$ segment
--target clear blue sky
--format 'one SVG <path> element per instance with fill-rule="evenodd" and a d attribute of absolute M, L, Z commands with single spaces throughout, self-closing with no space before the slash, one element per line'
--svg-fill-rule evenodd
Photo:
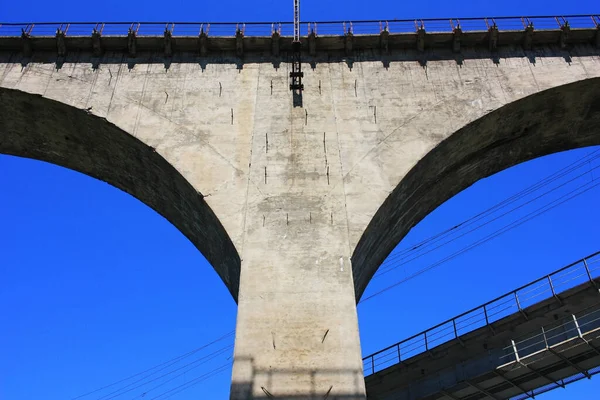
<path fill-rule="evenodd" d="M 167 221 L 132 197 L 104 183 L 63 168 L 31 160 L 0 155 L 0 389 L 0 400 L 65 400 L 146 369 L 194 349 L 235 329 L 236 306 L 220 280 L 196 249 Z M 468 253 L 359 306 L 360 329 L 364 356 L 409 336 L 600 249 L 599 187 L 595 189 Z M 141 3 L 111 0 L 100 2 L 30 2 L 0 1 L 0 21 L 112 21 L 147 20 L 275 21 L 291 19 L 292 1 L 147 2 Z M 598 5 L 590 1 L 567 2 L 549 1 L 459 2 L 437 1 L 406 2 L 302 1 L 304 20 L 335 20 L 462 16 L 598 13 Z M 445 203 L 418 225 L 400 245 L 401 249 L 450 227 L 595 150 L 590 148 L 548 156 L 510 169 L 482 181 Z M 537 203 L 488 228 L 398 269 L 369 286 L 367 295 L 440 259 L 543 204 Z M 181 399 L 227 399 L 230 375 L 228 370 L 172 398 Z M 581 382 L 539 397 L 544 399 L 595 398 L 600 388 L 599 379 Z M 226 348 L 224 353 L 156 390 L 153 395 L 207 372 L 229 361 L 232 352 Z M 600 168 L 548 197 L 548 201 L 591 179 L 600 179 Z M 231 336 L 197 355 L 204 356 L 234 343 Z M 147 387 L 132 391 L 117 399 L 137 399 Z M 598 158 L 587 167 L 600 166 Z M 82 398 L 96 399 L 100 394 Z"/>

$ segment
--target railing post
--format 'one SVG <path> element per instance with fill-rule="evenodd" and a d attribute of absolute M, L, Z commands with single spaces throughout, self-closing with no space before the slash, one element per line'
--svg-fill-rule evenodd
<path fill-rule="evenodd" d="M 524 317 L 527 321 L 529 319 L 527 315 L 523 309 L 522 309 L 517 293 L 517 291 L 513 291 L 519 311 Z"/>
<path fill-rule="evenodd" d="M 517 362 L 520 362 L 520 360 L 517 349 L 516 345 L 514 341 L 515 340 L 511 340 L 512 345 L 515 356 Z"/>
<path fill-rule="evenodd" d="M 372 374 L 376 373 L 375 372 L 374 360 L 374 356 L 371 356 L 372 370 Z"/>
<path fill-rule="evenodd" d="M 424 335 L 425 343 L 426 351 L 430 350 L 428 348 L 427 330 L 426 332 L 425 330 Z"/>
<path fill-rule="evenodd" d="M 592 276 L 586 259 L 583 259 L 583 263 L 585 267 L 587 275 L 588 275 L 589 280 L 593 283 L 595 283 Z"/>
<path fill-rule="evenodd" d="M 574 314 L 572 314 L 573 321 L 577 330 L 578 335 L 582 340 L 583 338 L 583 336 L 578 322 Z"/>
<path fill-rule="evenodd" d="M 584 257 L 583 262 L 584 266 L 590 282 L 597 290 L 599 289 L 598 286 L 592 277 L 591 272 L 587 263 L 587 261 Z"/>
<path fill-rule="evenodd" d="M 546 349 L 548 349 L 549 346 L 548 345 L 547 337 L 546 336 L 544 327 L 543 326 L 541 327 L 543 336 Z"/>
<path fill-rule="evenodd" d="M 551 277 L 551 275 L 548 275 L 547 277 L 552 294 L 552 295 L 561 305 L 563 304 L 562 300 L 558 297 L 558 295 L 555 290 L 554 287 Z"/>
<path fill-rule="evenodd" d="M 398 361 L 400 364 L 401 360 L 401 354 L 400 349 L 400 345 L 399 343 L 397 347 L 398 357 Z"/>
<path fill-rule="evenodd" d="M 489 325 L 489 321 L 487 312 L 486 305 L 483 306 L 483 307 L 486 323 L 486 325 Z"/>
<path fill-rule="evenodd" d="M 583 259 L 583 263 L 587 273 L 589 280 L 593 282 L 593 277 L 592 279 L 591 273 L 588 266 L 587 261 L 586 259 Z"/>
<path fill-rule="evenodd" d="M 457 330 L 456 321 L 454 318 L 453 321 L 452 319 L 454 329 L 455 337 L 456 338 L 458 338 Z"/>
<path fill-rule="evenodd" d="M 551 277 L 549 274 L 547 277 L 551 291 L 553 296 L 556 297 L 556 293 L 552 282 Z"/>

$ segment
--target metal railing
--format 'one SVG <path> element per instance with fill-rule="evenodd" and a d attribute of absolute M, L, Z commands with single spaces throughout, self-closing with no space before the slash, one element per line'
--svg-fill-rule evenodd
<path fill-rule="evenodd" d="M 467 18 L 382 20 L 306 22 L 301 23 L 300 36 L 306 36 L 313 32 L 319 35 L 343 35 L 349 32 L 359 35 L 378 34 L 385 30 L 391 33 L 413 33 L 420 28 L 424 28 L 427 32 L 452 32 L 459 27 L 463 32 L 476 31 L 486 31 L 495 26 L 499 31 L 514 30 L 522 30 L 531 25 L 537 30 L 556 30 L 566 25 L 573 29 L 592 29 L 600 27 L 600 15 L 566 15 L 562 16 L 507 17 Z M 248 22 L 244 23 L 226 22 L 124 22 L 74 22 L 70 23 L 62 22 L 20 23 L 0 23 L 0 36 L 20 36 L 24 33 L 33 36 L 55 36 L 58 31 L 70 36 L 90 36 L 94 31 L 107 36 L 126 36 L 130 30 L 141 36 L 162 36 L 167 30 L 174 36 L 197 36 L 202 32 L 215 36 L 234 36 L 238 31 L 247 36 L 270 36 L 276 31 L 283 36 L 294 37 L 294 22 Z"/>
<path fill-rule="evenodd" d="M 598 331 L 600 327 L 600 308 L 593 311 L 581 313 L 579 316 L 573 315 L 563 323 L 547 328 L 542 327 L 539 333 L 525 337 L 518 341 L 512 341 L 510 346 L 503 349 L 506 354 L 499 358 L 505 366 L 515 362 L 530 365 L 541 359 L 536 355 L 546 351 L 563 358 L 567 358 L 560 355 L 561 350 L 571 350 L 572 346 L 564 346 L 577 339 L 597 355 L 598 349 L 589 342 L 598 337 Z M 576 368 L 581 372 L 570 377 L 556 381 L 512 398 L 514 400 L 523 400 L 560 387 L 564 387 L 568 384 L 583 378 L 589 378 L 600 372 L 600 366 L 590 369 Z M 529 356 L 535 356 L 529 364 L 528 360 Z M 585 337 L 595 332 L 595 337 Z"/>
<path fill-rule="evenodd" d="M 503 349 L 504 355 L 499 358 L 500 364 L 505 365 L 514 362 L 519 362 L 527 357 L 577 338 L 584 339 L 585 335 L 600 328 L 600 309 L 585 313 L 579 316 L 573 315 L 565 321 L 548 328 L 543 327 L 539 329 L 539 332 L 530 334 L 517 341 L 512 340 L 511 344 Z"/>
<path fill-rule="evenodd" d="M 363 358 L 363 368 L 365 377 L 408 359 L 454 339 L 460 340 L 461 336 L 480 328 L 491 324 L 516 312 L 524 312 L 524 309 L 547 298 L 556 297 L 561 293 L 583 283 L 588 282 L 596 285 L 595 278 L 600 277 L 600 251 L 593 254 L 491 301 L 402 341 Z"/>

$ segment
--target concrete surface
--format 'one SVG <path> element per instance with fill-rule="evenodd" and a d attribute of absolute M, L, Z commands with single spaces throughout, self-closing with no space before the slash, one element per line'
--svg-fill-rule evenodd
<path fill-rule="evenodd" d="M 289 65 L 284 59 L 248 54 L 241 58 L 224 50 L 204 57 L 183 51 L 165 59 L 163 51 L 138 51 L 134 59 L 122 51 L 106 51 L 101 58 L 83 50 L 66 50 L 66 57 L 57 57 L 56 51 L 34 51 L 31 58 L 14 49 L 0 47 L 0 152 L 49 161 L 100 178 L 134 195 L 174 223 L 209 260 L 239 304 L 232 398 L 365 398 L 355 303 L 382 261 L 406 233 L 435 207 L 477 180 L 522 161 L 553 152 L 600 143 L 600 61 L 596 47 L 577 43 L 564 50 L 552 44 L 541 45 L 526 53 L 518 46 L 503 46 L 493 53 L 482 47 L 462 48 L 458 55 L 445 48 L 424 51 L 397 50 L 379 59 L 375 51 L 368 57 L 349 57 L 323 51 L 305 65 L 303 107 L 295 107 L 288 86 Z"/>

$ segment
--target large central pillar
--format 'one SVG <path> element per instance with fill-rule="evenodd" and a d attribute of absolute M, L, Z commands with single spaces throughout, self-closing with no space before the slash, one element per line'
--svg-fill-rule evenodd
<path fill-rule="evenodd" d="M 232 400 L 265 399 L 328 399 L 365 400 L 364 382 L 352 270 L 344 189 L 335 124 L 326 122 L 316 129 L 306 128 L 306 111 L 301 108 L 272 110 L 278 116 L 265 122 L 256 121 L 243 241 L 238 245 L 242 260 L 231 396 Z M 261 130 L 261 122 L 268 126 Z"/>
<path fill-rule="evenodd" d="M 236 400 L 277 398 L 282 399 L 324 399 L 329 392 L 329 399 L 364 399 L 364 382 L 351 268 L 343 244 L 335 239 L 340 227 L 315 219 L 310 226 L 300 227 L 295 220 L 277 230 L 279 235 L 265 235 L 262 240 L 257 235 L 254 242 L 246 244 L 253 249 L 245 252 L 242 268 L 231 397 Z"/>

